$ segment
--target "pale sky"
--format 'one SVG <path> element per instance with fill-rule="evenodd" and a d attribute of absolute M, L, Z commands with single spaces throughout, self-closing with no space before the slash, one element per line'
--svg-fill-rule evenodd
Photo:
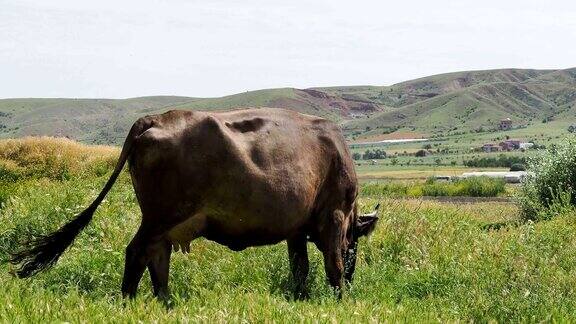
<path fill-rule="evenodd" d="M 20 1 L 0 0 L 0 98 L 21 97 L 55 97 L 122 98 L 152 95 L 180 95 L 198 97 L 212 97 L 265 88 L 352 85 L 387 85 L 427 75 L 463 70 L 503 68 L 567 68 L 576 66 L 576 1 L 530 0 L 389 1 L 291 0 L 204 0 L 130 1 L 26 0 Z"/>

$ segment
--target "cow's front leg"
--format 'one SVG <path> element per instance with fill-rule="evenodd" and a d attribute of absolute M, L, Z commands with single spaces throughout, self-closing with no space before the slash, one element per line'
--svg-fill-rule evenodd
<path fill-rule="evenodd" d="M 343 212 L 339 210 L 336 210 L 327 221 L 325 228 L 325 232 L 323 236 L 322 253 L 323 253 L 325 270 L 330 284 L 334 289 L 339 299 L 342 297 L 342 285 L 344 269 L 344 265 L 342 252 L 344 244 L 344 233 L 345 235 L 344 222 L 345 216 Z"/>
<path fill-rule="evenodd" d="M 342 297 L 342 285 L 344 268 L 342 255 L 339 249 L 331 249 L 328 251 L 323 251 L 325 269 L 329 282 L 336 294 L 339 299 Z"/>
<path fill-rule="evenodd" d="M 307 251 L 307 242 L 306 235 L 298 235 L 298 236 L 287 240 L 288 246 L 288 251 L 292 275 L 294 284 L 293 289 L 295 299 L 305 299 L 309 297 L 309 294 L 307 289 L 306 282 L 309 270 L 309 261 Z"/>

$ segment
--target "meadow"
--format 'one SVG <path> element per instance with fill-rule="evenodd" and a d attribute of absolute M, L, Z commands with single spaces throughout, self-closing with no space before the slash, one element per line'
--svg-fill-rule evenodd
<path fill-rule="evenodd" d="M 17 248 L 19 241 L 30 235 L 52 231 L 79 212 L 93 200 L 108 178 L 118 153 L 117 148 L 86 146 L 70 141 L 44 138 L 0 141 L 0 261 L 0 287 L 0 319 L 4 322 L 358 322 L 398 321 L 419 322 L 470 321 L 574 321 L 576 315 L 576 213 L 568 210 L 547 221 L 521 223 L 519 208 L 512 202 L 460 204 L 443 203 L 413 199 L 393 198 L 385 190 L 370 190 L 369 184 L 364 184 L 359 202 L 363 211 L 367 212 L 378 202 L 382 203 L 380 221 L 374 234 L 361 242 L 354 284 L 345 291 L 342 301 L 336 299 L 326 283 L 321 254 L 310 244 L 311 272 L 309 282 L 311 298 L 302 302 L 291 299 L 288 259 L 285 244 L 247 249 L 238 253 L 204 239 L 194 240 L 190 254 L 173 253 L 170 280 L 172 307 L 168 309 L 152 297 L 149 277 L 145 276 L 136 300 L 121 299 L 120 288 L 125 248 L 138 226 L 140 214 L 127 171 L 123 173 L 96 213 L 94 220 L 55 267 L 30 279 L 23 280 L 12 277 L 7 253 Z"/>

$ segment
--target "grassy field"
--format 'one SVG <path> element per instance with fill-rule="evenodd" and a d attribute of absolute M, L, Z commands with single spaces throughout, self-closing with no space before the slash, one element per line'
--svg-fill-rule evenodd
<path fill-rule="evenodd" d="M 567 130 L 569 119 L 531 126 L 527 128 L 476 134 L 469 133 L 433 138 L 424 142 L 392 143 L 383 143 L 367 145 L 351 145 L 351 152 L 359 154 L 361 158 L 356 161 L 358 171 L 361 181 L 380 180 L 405 180 L 424 179 L 430 176 L 456 176 L 464 172 L 483 171 L 507 171 L 510 167 L 472 168 L 464 166 L 467 161 L 482 159 L 498 159 L 502 156 L 508 158 L 515 158 L 527 160 L 538 154 L 538 150 L 531 149 L 525 151 L 517 150 L 486 153 L 479 150 L 484 143 L 497 144 L 507 139 L 515 139 L 525 142 L 531 142 L 543 147 L 552 147 L 566 138 L 572 136 Z M 374 151 L 379 150 L 386 152 L 386 158 L 374 159 L 366 159 L 362 157 L 366 151 Z M 420 157 L 415 156 L 415 152 L 426 150 L 426 156 Z"/>
<path fill-rule="evenodd" d="M 7 322 L 196 322 L 332 322 L 407 321 L 414 322 L 461 321 L 570 321 L 576 318 L 576 214 L 568 213 L 540 223 L 515 223 L 520 210 L 512 203 L 480 203 L 460 205 L 414 200 L 397 200 L 372 192 L 360 197 L 361 208 L 366 212 L 379 200 L 383 205 L 380 223 L 372 237 L 362 240 L 354 284 L 345 293 L 342 302 L 335 299 L 325 280 L 321 255 L 311 245 L 311 299 L 304 301 L 293 301 L 289 289 L 289 269 L 285 244 L 233 252 L 224 247 L 202 239 L 195 241 L 190 254 L 173 254 L 170 284 L 174 307 L 167 309 L 152 297 L 149 279 L 145 277 L 137 300 L 126 301 L 121 298 L 119 290 L 123 266 L 123 251 L 136 229 L 140 215 L 128 176 L 125 171 L 97 212 L 93 222 L 54 268 L 31 279 L 21 280 L 10 275 L 10 266 L 4 262 L 0 267 L 0 286 L 4 287 L 0 299 L 0 320 Z M 18 180 L 0 181 L 0 257 L 6 261 L 6 252 L 15 249 L 24 232 L 45 233 L 58 227 L 88 204 L 97 194 L 106 180 L 111 167 L 93 168 L 95 160 L 54 158 L 40 164 L 28 165 L 27 169 L 47 171 L 53 166 L 66 170 L 64 178 L 57 172 L 48 172 L 45 177 L 40 171 L 19 173 Z M 49 145 L 32 144 L 33 149 L 23 150 L 28 143 L 11 143 L 14 152 L 35 152 L 36 156 L 55 154 Z M 70 143 L 67 155 L 79 157 L 101 152 L 102 148 L 88 148 Z M 23 164 L 28 159 L 15 153 L 2 156 L 4 163 Z M 490 224 L 512 224 L 497 230 L 489 230 Z M 111 158 L 118 152 L 105 150 Z M 6 151 L 6 142 L 0 142 L 0 148 Z M 107 157 L 99 163 L 108 166 Z"/>

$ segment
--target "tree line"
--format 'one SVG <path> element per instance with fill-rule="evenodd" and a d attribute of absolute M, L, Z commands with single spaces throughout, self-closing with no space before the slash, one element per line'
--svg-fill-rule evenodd
<path fill-rule="evenodd" d="M 522 164 L 522 165 L 526 163 L 526 158 L 517 156 L 508 156 L 501 154 L 497 157 L 490 157 L 474 158 L 463 162 L 465 166 L 470 167 L 505 167 L 509 168 L 515 164 Z"/>

